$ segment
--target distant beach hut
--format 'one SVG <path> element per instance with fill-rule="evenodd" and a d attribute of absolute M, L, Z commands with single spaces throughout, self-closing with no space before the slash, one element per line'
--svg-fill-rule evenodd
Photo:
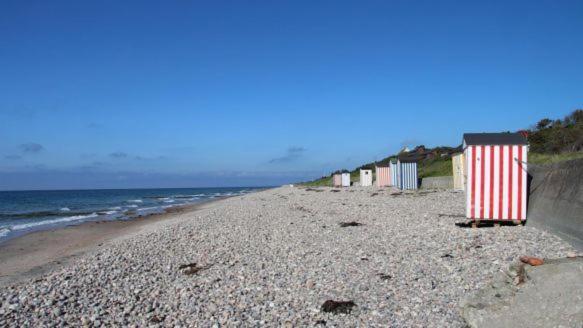
<path fill-rule="evenodd" d="M 391 179 L 390 164 L 380 164 L 375 166 L 376 177 L 377 187 L 384 187 L 391 186 Z"/>
<path fill-rule="evenodd" d="M 399 171 L 398 167 L 397 162 L 396 160 L 391 160 L 389 166 L 390 164 L 390 169 L 391 177 L 390 186 L 393 186 L 398 187 L 399 185 Z"/>
<path fill-rule="evenodd" d="M 373 181 L 372 170 L 362 170 L 361 168 L 360 173 L 360 186 L 366 187 L 367 186 L 372 186 Z"/>
<path fill-rule="evenodd" d="M 397 161 L 398 171 L 398 185 L 399 189 L 404 190 L 414 190 L 418 188 L 418 179 L 417 164 L 416 159 L 406 156 L 399 156 Z"/>
<path fill-rule="evenodd" d="M 465 168 L 464 153 L 459 153 L 452 155 L 453 180 L 453 186 L 455 190 L 464 190 L 465 178 L 466 173 Z"/>
<path fill-rule="evenodd" d="M 342 185 L 342 181 L 341 174 L 333 174 L 332 178 L 333 186 L 336 187 L 341 187 Z"/>
<path fill-rule="evenodd" d="M 466 191 L 466 217 L 475 220 L 512 220 L 516 222 L 526 220 L 527 202 L 527 160 L 528 146 L 527 139 L 521 133 L 469 133 L 463 135 L 463 145 L 465 160 L 465 168 L 467 172 Z"/>
<path fill-rule="evenodd" d="M 350 173 L 342 173 L 341 176 L 341 186 L 344 187 L 350 187 L 350 183 L 351 181 L 350 177 Z"/>

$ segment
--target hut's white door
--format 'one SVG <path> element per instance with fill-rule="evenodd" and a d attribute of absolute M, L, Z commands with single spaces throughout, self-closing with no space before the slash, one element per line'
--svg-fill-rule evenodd
<path fill-rule="evenodd" d="M 372 186 L 372 170 L 360 170 L 360 185 L 363 186 Z"/>
<path fill-rule="evenodd" d="M 454 189 L 459 190 L 464 190 L 465 179 L 464 178 L 465 173 L 464 166 L 464 155 L 463 153 L 461 154 L 457 154 L 453 156 L 452 157 L 453 175 Z"/>
<path fill-rule="evenodd" d="M 342 176 L 342 187 L 350 187 L 350 174 L 348 173 L 343 173 Z"/>

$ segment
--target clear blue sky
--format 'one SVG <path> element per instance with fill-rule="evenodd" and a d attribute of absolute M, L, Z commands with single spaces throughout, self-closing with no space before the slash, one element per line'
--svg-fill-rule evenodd
<path fill-rule="evenodd" d="M 544 117 L 558 118 L 583 105 L 583 1 L 453 1 L 66 1 L 2 1 L 0 9 L 0 189 L 26 189 L 254 185 L 275 184 L 316 177 L 340 168 L 349 168 L 393 154 L 403 145 L 458 145 L 463 132 L 499 131 L 525 128 Z"/>

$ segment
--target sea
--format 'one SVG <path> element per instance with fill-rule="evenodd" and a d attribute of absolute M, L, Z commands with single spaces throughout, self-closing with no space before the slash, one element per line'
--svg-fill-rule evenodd
<path fill-rule="evenodd" d="M 234 188 L 188 188 L 166 189 L 126 189 L 104 190 L 72 190 L 38 191 L 0 191 L 0 243 L 31 232 L 81 224 L 90 221 L 129 220 L 154 214 L 161 214 L 173 207 L 184 205 L 195 204 L 223 197 L 243 195 L 266 188 Z"/>

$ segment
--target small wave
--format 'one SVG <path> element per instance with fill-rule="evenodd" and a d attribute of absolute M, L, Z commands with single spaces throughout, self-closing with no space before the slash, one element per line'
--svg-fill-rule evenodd
<path fill-rule="evenodd" d="M 140 199 L 135 199 L 137 200 L 129 200 L 126 202 L 137 203 L 142 203 L 144 202 Z"/>
<path fill-rule="evenodd" d="M 65 212 L 70 212 L 71 211 L 70 208 L 66 207 L 64 207 L 60 209 L 60 211 Z"/>
<path fill-rule="evenodd" d="M 0 230 L 0 237 L 6 237 L 11 231 L 12 230 L 8 227 L 1 227 Z"/>
<path fill-rule="evenodd" d="M 169 199 L 167 200 L 165 200 L 164 203 L 174 203 L 175 201 L 176 200 Z"/>
<path fill-rule="evenodd" d="M 46 225 L 69 222 L 84 220 L 85 219 L 97 217 L 98 215 L 97 213 L 93 213 L 88 215 L 81 215 L 59 218 L 57 219 L 45 220 L 23 224 L 19 224 L 12 226 L 12 230 L 21 230 L 39 226 Z"/>
<path fill-rule="evenodd" d="M 118 211 L 121 210 L 121 207 L 117 206 L 115 207 L 113 207 L 108 210 Z"/>
<path fill-rule="evenodd" d="M 108 211 L 104 211 L 98 213 L 101 215 L 111 215 L 117 213 L 117 211 L 115 210 L 110 210 Z"/>
<path fill-rule="evenodd" d="M 126 207 L 131 208 L 136 208 L 139 206 L 137 205 L 129 205 Z"/>

